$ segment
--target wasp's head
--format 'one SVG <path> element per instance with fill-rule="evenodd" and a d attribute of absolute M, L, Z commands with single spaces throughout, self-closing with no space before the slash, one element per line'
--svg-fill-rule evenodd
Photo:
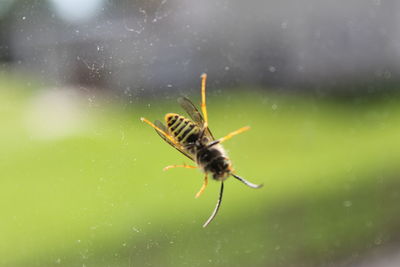
<path fill-rule="evenodd" d="M 231 172 L 231 164 L 228 158 L 222 157 L 213 161 L 211 165 L 209 170 L 213 175 L 213 179 L 221 181 L 227 180 L 226 179 L 230 176 Z"/>

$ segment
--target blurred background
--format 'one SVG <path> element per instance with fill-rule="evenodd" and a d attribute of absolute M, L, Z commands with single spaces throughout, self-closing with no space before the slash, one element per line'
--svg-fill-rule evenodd
<path fill-rule="evenodd" d="M 383 267 L 400 266 L 400 166 L 400 3 L 395 0 L 370 0 L 328 1 L 308 0 L 200 1 L 154 0 L 148 1 L 78 0 L 2 0 L 0 7 L 0 266 L 330 266 Z M 212 211 L 218 198 L 219 185 L 213 180 L 199 200 L 193 197 L 202 184 L 203 176 L 198 170 L 176 169 L 163 172 L 165 165 L 191 163 L 160 139 L 153 129 L 138 120 L 143 116 L 151 120 L 162 119 L 165 113 L 176 112 L 185 115 L 175 100 L 183 94 L 198 104 L 200 99 L 200 74 L 208 73 L 208 107 L 210 126 L 215 136 L 220 137 L 247 124 L 253 129 L 230 140 L 225 145 L 238 174 L 255 183 L 264 183 L 264 189 L 252 190 L 230 178 L 226 183 L 223 205 L 214 222 L 205 229 L 201 227 Z"/>

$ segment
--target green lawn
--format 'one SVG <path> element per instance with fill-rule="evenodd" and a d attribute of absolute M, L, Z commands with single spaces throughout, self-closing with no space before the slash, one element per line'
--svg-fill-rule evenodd
<path fill-rule="evenodd" d="M 245 125 L 251 125 L 251 130 L 226 142 L 225 146 L 239 175 L 255 183 L 264 183 L 264 188 L 257 190 L 248 188 L 232 179 L 226 182 L 224 199 L 219 215 L 207 229 L 201 227 L 215 206 L 219 185 L 212 181 L 202 197 L 195 200 L 194 195 L 201 186 L 203 177 L 198 170 L 175 169 L 163 173 L 162 167 L 172 164 L 189 163 L 182 155 L 164 143 L 151 128 L 140 122 L 139 118 L 162 119 L 166 112 L 182 112 L 175 100 L 164 100 L 160 103 L 144 100 L 129 104 L 114 103 L 89 96 L 80 97 L 74 93 L 61 94 L 34 91 L 27 93 L 18 83 L 2 82 L 0 86 L 0 211 L 0 266 L 206 266 L 307 266 L 333 262 L 345 258 L 356 258 L 367 250 L 398 238 L 400 218 L 400 185 L 398 164 L 400 157 L 400 100 L 378 101 L 367 104 L 360 101 L 339 102 L 301 97 L 287 97 L 257 92 L 223 90 L 223 94 L 210 96 L 208 103 L 210 126 L 215 136 L 220 136 Z M 192 98 L 198 99 L 197 91 Z"/>

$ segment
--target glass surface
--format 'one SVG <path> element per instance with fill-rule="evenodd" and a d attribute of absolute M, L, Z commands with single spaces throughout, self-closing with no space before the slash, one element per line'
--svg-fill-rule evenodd
<path fill-rule="evenodd" d="M 172 0 L 136 1 L 37 1 L 16 0 L 1 2 L 0 10 L 0 266 L 297 266 L 399 266 L 400 194 L 400 130 L 399 63 L 400 49 L 399 2 L 394 0 L 320 1 L 316 0 L 280 1 L 176 1 Z M 204 174 L 201 169 L 175 168 L 163 171 L 165 165 L 197 165 L 166 143 L 141 117 L 164 122 L 165 113 L 175 113 L 190 118 L 175 99 L 186 96 L 201 110 L 201 76 L 207 72 L 207 107 L 210 131 L 218 139 L 246 125 L 252 129 L 222 142 L 236 174 L 264 188 L 252 189 L 230 176 L 224 183 L 224 195 L 218 215 L 206 228 L 202 227 L 217 204 L 221 182 L 208 175 L 208 186 L 199 198 L 194 197 L 203 184 Z"/>

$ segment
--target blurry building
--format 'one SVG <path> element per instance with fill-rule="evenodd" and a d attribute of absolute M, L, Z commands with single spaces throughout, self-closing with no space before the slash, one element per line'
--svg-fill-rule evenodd
<path fill-rule="evenodd" d="M 120 92 L 131 95 L 141 91 L 174 90 L 197 86 L 200 74 L 206 71 L 212 76 L 211 83 L 220 86 L 245 83 L 257 85 L 309 89 L 328 87 L 340 90 L 347 84 L 362 84 L 366 82 L 386 82 L 397 81 L 399 72 L 400 46 L 400 4 L 395 0 L 354 0 L 346 1 L 290 0 L 218 1 L 178 1 L 174 0 L 136 1 L 99 1 L 95 12 L 86 18 L 68 20 L 55 7 L 57 1 L 35 1 L 22 0 L 14 2 L 10 10 L 0 19 L 0 59 L 11 63 L 9 68 L 30 72 L 42 80 L 59 85 L 70 85 L 100 88 Z"/>

